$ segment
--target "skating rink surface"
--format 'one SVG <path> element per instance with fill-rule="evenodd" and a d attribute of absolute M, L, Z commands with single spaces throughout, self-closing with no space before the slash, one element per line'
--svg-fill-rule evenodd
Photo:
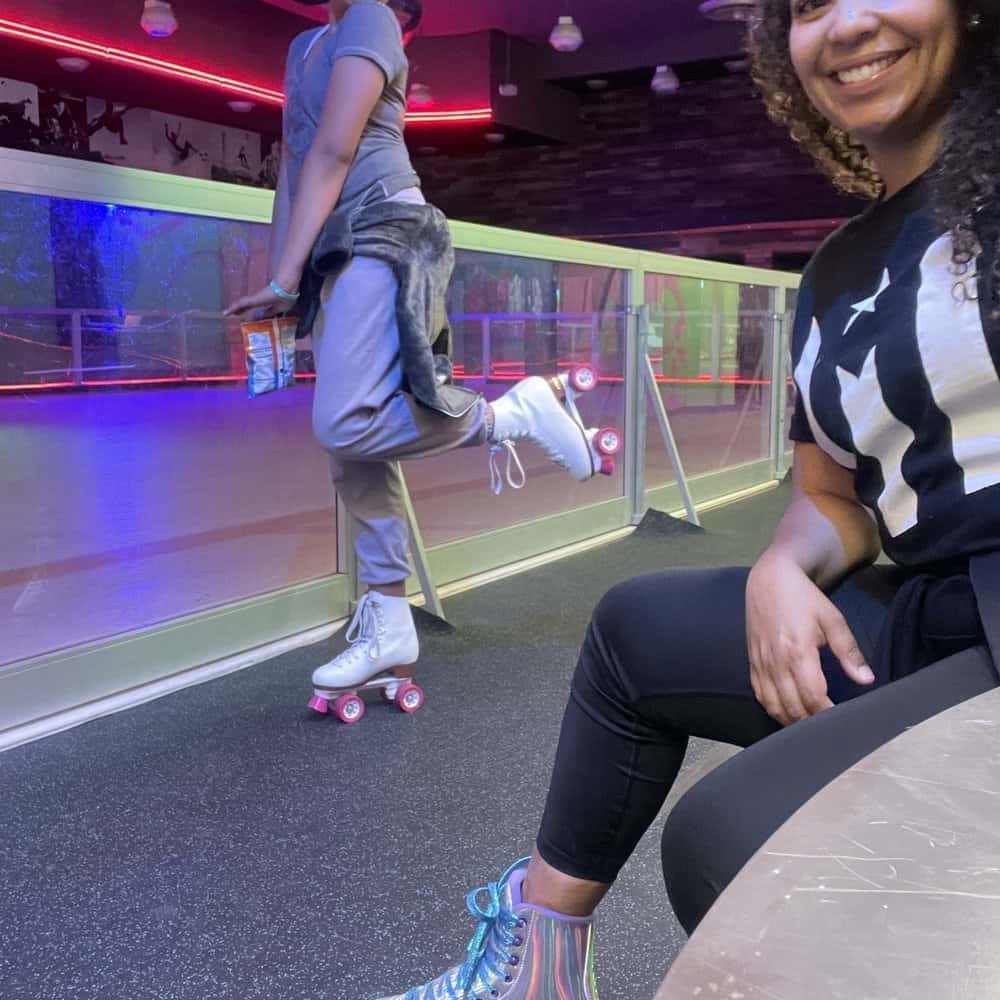
<path fill-rule="evenodd" d="M 428 701 L 413 717 L 374 702 L 360 724 L 350 728 L 308 712 L 309 673 L 344 641 L 303 650 L 0 756 L 3 835 L 0 839 L 0 995 L 6 1000 L 370 1000 L 414 986 L 461 959 L 475 926 L 465 911 L 464 893 L 497 878 L 510 861 L 529 851 L 537 828 L 568 686 L 591 609 L 608 586 L 628 576 L 669 566 L 747 563 L 765 546 L 788 496 L 785 487 L 706 515 L 704 532 L 646 530 L 610 545 L 456 596 L 446 604 L 455 632 L 424 631 L 420 675 Z M 598 980 L 604 1000 L 650 1000 L 683 938 L 668 908 L 659 866 L 660 819 L 648 833 L 600 912 L 596 943 Z M 719 748 L 696 743 L 681 778 L 688 781 Z M 286 495 L 307 510 L 321 509 L 302 485 Z M 306 463 L 316 497 L 324 485 L 315 454 Z M 224 460 L 217 442 L 202 454 L 209 471 Z M 134 461 L 148 469 L 154 458 L 142 453 Z M 261 489 L 276 490 L 274 474 Z M 65 428 L 47 432 L 65 440 Z"/>

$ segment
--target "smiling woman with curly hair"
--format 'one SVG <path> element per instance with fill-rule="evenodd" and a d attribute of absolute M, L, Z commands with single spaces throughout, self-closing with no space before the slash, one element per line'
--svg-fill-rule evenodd
<path fill-rule="evenodd" d="M 961 35 L 952 79 L 941 108 L 946 110 L 935 163 L 927 176 L 933 188 L 932 212 L 953 234 L 955 263 L 964 264 L 976 255 L 983 240 L 993 237 L 994 274 L 1000 278 L 1000 255 L 995 249 L 1000 174 L 1000 13 L 977 0 L 955 0 L 958 21 L 967 28 Z M 805 149 L 839 189 L 855 196 L 877 198 L 884 192 L 884 183 L 865 145 L 829 119 L 811 103 L 790 59 L 789 40 L 794 5 L 785 0 L 760 0 L 760 15 L 749 31 L 753 78 L 761 90 L 771 119 L 787 127 L 793 139 Z M 1000 311 L 1000 303 L 993 301 L 992 308 Z"/>
<path fill-rule="evenodd" d="M 764 0 L 750 46 L 767 107 L 842 190 L 870 198 L 869 207 L 826 240 L 803 274 L 791 341 L 798 402 L 791 429 L 795 450 L 792 498 L 769 546 L 752 568 L 667 570 L 616 585 L 595 610 L 577 665 L 535 851 L 468 899 L 479 926 L 464 962 L 403 999 L 595 1000 L 593 912 L 667 799 L 692 735 L 742 746 L 744 750 L 689 790 L 672 811 L 662 838 L 664 874 L 675 913 L 690 932 L 738 870 L 785 820 L 829 781 L 905 729 L 1000 683 L 1000 340 L 997 183 L 1000 167 L 1000 53 L 995 0 L 987 11 L 975 0 Z M 530 798 L 503 767 L 485 788 L 490 816 Z M 895 565 L 873 565 L 881 552 Z"/>

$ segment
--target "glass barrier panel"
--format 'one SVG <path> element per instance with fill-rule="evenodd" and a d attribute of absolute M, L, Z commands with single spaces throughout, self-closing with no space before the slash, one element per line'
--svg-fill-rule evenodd
<path fill-rule="evenodd" d="M 240 325 L 220 316 L 225 303 L 267 280 L 267 225 L 0 191 L 0 485 L 7 515 L 0 539 L 0 664 L 136 629 L 329 575 L 337 568 L 335 506 L 326 459 L 311 436 L 312 361 L 309 341 L 299 344 L 295 387 L 249 400 Z M 624 429 L 629 270 L 462 249 L 448 294 L 456 380 L 494 401 L 525 377 L 566 374 L 579 364 L 594 367 L 598 384 L 578 401 L 587 427 Z M 769 457 L 773 288 L 650 274 L 644 278 L 653 327 L 649 351 L 688 473 L 696 475 Z M 579 484 L 528 443 L 519 445 L 527 486 L 490 494 L 487 448 L 472 448 L 406 464 L 406 475 L 426 544 L 434 546 L 618 498 L 624 495 L 624 451 L 609 474 Z M 649 419 L 646 480 L 653 487 L 672 479 L 656 422 Z"/>
<path fill-rule="evenodd" d="M 790 432 L 792 417 L 794 412 L 796 396 L 794 382 L 792 376 L 793 369 L 791 358 L 791 341 L 798 298 L 798 289 L 786 289 L 786 307 L 784 321 L 784 327 L 786 338 L 786 349 L 789 353 L 787 360 L 787 371 L 785 400 L 786 404 L 785 425 L 786 439 L 791 446 L 791 439 L 787 437 Z"/>
<path fill-rule="evenodd" d="M 590 364 L 598 374 L 598 385 L 579 400 L 579 409 L 586 426 L 624 428 L 624 369 L 628 273 L 622 270 L 471 251 L 460 250 L 449 294 L 456 382 L 478 390 L 492 402 L 527 375 L 550 376 L 570 371 L 575 365 Z M 530 444 L 517 445 L 528 479 L 523 490 L 506 489 L 496 498 L 489 491 L 488 454 L 485 449 L 471 448 L 405 464 L 405 472 L 426 545 L 438 545 L 624 495 L 623 453 L 616 456 L 615 473 L 579 484 Z"/>
<path fill-rule="evenodd" d="M 747 464 L 771 456 L 770 397 L 772 386 L 773 289 L 769 287 L 648 273 L 645 277 L 645 293 L 651 324 L 648 348 L 661 399 L 669 417 L 687 477 Z M 647 489 L 669 484 L 675 479 L 651 403 L 647 401 L 645 480 Z"/>
<path fill-rule="evenodd" d="M 222 306 L 265 273 L 267 227 L 253 224 L 0 192 L 0 492 L 5 514 L 0 539 L 0 664 L 132 630 L 337 572 L 335 508 L 326 459 L 312 438 L 308 379 L 287 391 L 249 399 L 239 325 L 221 318 Z"/>

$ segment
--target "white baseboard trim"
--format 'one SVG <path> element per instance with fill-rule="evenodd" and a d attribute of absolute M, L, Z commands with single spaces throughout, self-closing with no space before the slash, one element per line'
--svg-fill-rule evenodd
<path fill-rule="evenodd" d="M 70 729 L 102 717 L 125 711 L 184 689 L 231 674 L 305 646 L 326 640 L 344 624 L 342 620 L 302 632 L 227 658 L 166 677 L 23 725 L 0 733 L 0 752 L 8 750 Z"/>

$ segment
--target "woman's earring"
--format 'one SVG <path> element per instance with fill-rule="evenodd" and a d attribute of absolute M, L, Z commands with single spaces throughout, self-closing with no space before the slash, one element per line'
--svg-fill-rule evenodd
<path fill-rule="evenodd" d="M 982 18 L 980 12 L 973 12 L 969 17 L 967 21 L 967 27 L 969 31 L 974 31 L 978 30 L 982 23 Z"/>

